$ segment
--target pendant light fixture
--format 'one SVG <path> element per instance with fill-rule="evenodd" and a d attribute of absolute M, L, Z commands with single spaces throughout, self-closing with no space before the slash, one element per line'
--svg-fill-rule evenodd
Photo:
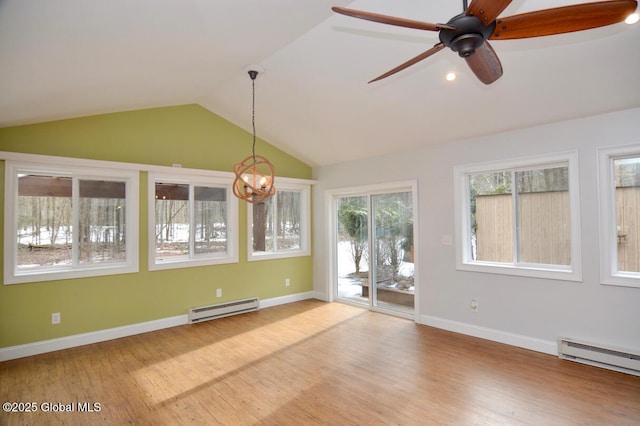
<path fill-rule="evenodd" d="M 275 173 L 273 165 L 264 157 L 255 154 L 256 139 L 255 120 L 255 80 L 259 72 L 256 68 L 251 67 L 248 72 L 252 82 L 252 121 L 253 135 L 252 154 L 234 166 L 235 179 L 233 187 L 233 192 L 235 196 L 248 202 L 254 204 L 261 203 L 276 193 L 274 182 Z"/>

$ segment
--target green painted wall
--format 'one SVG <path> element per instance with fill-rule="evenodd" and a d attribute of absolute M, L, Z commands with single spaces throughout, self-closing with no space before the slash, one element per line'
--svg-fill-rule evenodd
<path fill-rule="evenodd" d="M 234 264 L 187 268 L 162 271 L 148 271 L 147 236 L 146 173 L 140 173 L 140 273 L 7 285 L 0 285 L 0 348 L 186 314 L 189 307 L 253 296 L 265 299 L 313 290 L 311 256 L 267 261 L 247 262 L 246 203 L 239 204 L 240 242 L 240 263 Z M 186 168 L 232 171 L 232 165 L 251 153 L 251 135 L 196 104 L 109 114 L 0 129 L 0 151 L 6 151 L 169 166 L 175 162 Z M 278 176 L 311 179 L 311 168 L 298 160 L 258 139 L 256 151 L 273 161 Z M 4 162 L 0 161 L 0 188 L 2 192 L 0 218 L 4 224 Z M 52 312 L 61 312 L 62 323 L 58 325 L 51 325 Z M 223 298 L 215 298 L 216 288 L 223 289 Z M 284 278 L 291 278 L 291 287 L 285 287 Z M 5 238 L 4 229 L 0 229 L 0 234 Z"/>

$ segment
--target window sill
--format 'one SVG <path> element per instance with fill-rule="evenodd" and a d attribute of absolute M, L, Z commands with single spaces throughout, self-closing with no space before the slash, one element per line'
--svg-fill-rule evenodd
<path fill-rule="evenodd" d="M 4 284 L 19 284 L 37 282 L 62 280 L 78 278 L 82 278 L 133 273 L 139 272 L 138 264 L 129 266 L 115 265 L 72 270 L 64 269 L 51 269 L 23 272 L 16 274 L 6 274 Z"/>
<path fill-rule="evenodd" d="M 456 267 L 457 270 L 496 274 L 517 276 L 546 279 L 580 282 L 582 281 L 581 273 L 568 269 L 545 268 L 526 266 L 482 262 L 476 262 L 472 263 L 459 263 Z"/>
<path fill-rule="evenodd" d="M 271 252 L 261 252 L 249 254 L 248 261 L 258 261 L 279 259 L 310 256 L 310 250 L 291 250 L 293 251 Z"/>
<path fill-rule="evenodd" d="M 606 285 L 626 287 L 636 288 L 640 288 L 640 273 L 621 273 L 601 278 L 601 284 Z"/>
<path fill-rule="evenodd" d="M 186 259 L 178 259 L 164 260 L 160 262 L 154 263 L 153 260 L 149 263 L 149 271 L 174 269 L 183 268 L 207 266 L 226 264 L 238 263 L 238 257 L 220 257 L 218 258 Z"/>

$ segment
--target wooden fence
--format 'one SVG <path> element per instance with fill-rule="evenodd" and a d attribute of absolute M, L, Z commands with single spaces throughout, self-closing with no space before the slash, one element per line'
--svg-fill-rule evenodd
<path fill-rule="evenodd" d="M 554 192 L 520 193 L 518 211 L 520 222 L 519 248 L 520 262 L 565 265 L 570 264 L 570 236 L 569 199 L 567 190 Z M 476 238 L 477 260 L 513 263 L 513 227 L 511 194 L 476 196 L 476 221 L 477 225 Z M 640 187 L 616 188 L 618 235 L 618 270 L 640 272 Z"/>
<path fill-rule="evenodd" d="M 518 215 L 520 228 L 519 249 L 520 262 L 565 265 L 570 264 L 570 237 L 569 200 L 567 191 L 553 191 L 555 192 L 524 193 L 519 195 Z M 501 262 L 513 262 L 513 241 L 512 202 L 511 194 L 477 196 L 476 198 L 477 244 L 477 260 Z"/>
<path fill-rule="evenodd" d="M 640 272 L 640 187 L 624 187 L 616 189 L 616 197 L 617 219 L 618 228 L 617 233 L 618 245 L 618 271 Z"/>

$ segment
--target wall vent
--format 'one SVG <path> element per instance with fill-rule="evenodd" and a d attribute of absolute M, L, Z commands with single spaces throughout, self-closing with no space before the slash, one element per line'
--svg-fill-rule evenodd
<path fill-rule="evenodd" d="M 565 359 L 622 372 L 635 375 L 640 376 L 640 352 L 623 349 L 566 338 L 559 338 L 558 345 L 559 357 Z"/>
<path fill-rule="evenodd" d="M 257 311 L 259 308 L 259 300 L 257 297 L 234 301 L 189 309 L 188 314 L 189 323 L 195 323 L 224 317 L 248 312 Z"/>

